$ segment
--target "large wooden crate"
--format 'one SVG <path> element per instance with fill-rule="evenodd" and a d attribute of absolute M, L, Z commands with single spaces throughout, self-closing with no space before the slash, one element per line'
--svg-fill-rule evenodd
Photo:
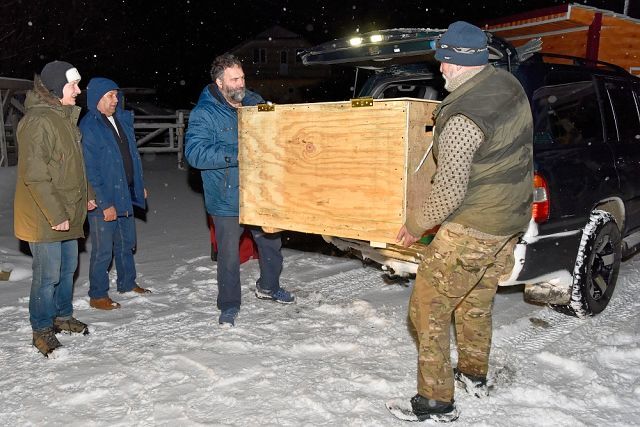
<path fill-rule="evenodd" d="M 276 105 L 271 109 L 261 106 L 240 108 L 239 118 L 240 222 L 264 227 L 365 240 L 381 243 L 395 243 L 397 233 L 408 215 L 412 214 L 430 189 L 435 166 L 429 151 L 432 133 L 432 114 L 438 102 L 404 98 L 395 99 L 304 104 Z"/>

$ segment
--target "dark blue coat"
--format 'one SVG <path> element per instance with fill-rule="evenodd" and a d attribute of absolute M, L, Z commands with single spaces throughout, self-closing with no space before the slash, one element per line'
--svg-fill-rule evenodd
<path fill-rule="evenodd" d="M 238 121 L 237 110 L 226 101 L 215 84 L 211 84 L 203 89 L 197 104 L 190 114 L 188 128 L 186 133 L 185 156 L 189 164 L 194 168 L 201 169 L 207 212 L 212 215 L 221 216 L 239 216 L 238 134 Z M 241 105 L 246 106 L 256 105 L 265 102 L 259 95 L 247 90 Z"/>
<path fill-rule="evenodd" d="M 101 112 L 97 110 L 97 105 L 103 95 L 112 90 L 119 90 L 117 83 L 105 78 L 92 78 L 87 87 L 87 98 L 88 112 L 81 120 L 79 126 L 82 133 L 82 143 L 87 177 L 96 194 L 96 202 L 99 207 L 88 214 L 103 216 L 103 210 L 114 205 L 118 216 L 132 215 L 134 205 L 145 209 L 143 176 L 141 160 L 137 148 L 133 124 L 133 114 L 129 111 L 125 111 L 122 107 L 123 100 L 120 90 L 118 93 L 119 101 L 114 115 L 124 131 L 132 161 L 133 171 L 133 184 L 131 190 L 129 187 L 118 142 L 109 124 L 105 121 Z"/>

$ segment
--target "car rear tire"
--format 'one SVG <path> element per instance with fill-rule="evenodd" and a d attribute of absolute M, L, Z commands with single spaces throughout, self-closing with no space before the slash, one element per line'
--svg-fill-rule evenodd
<path fill-rule="evenodd" d="M 582 318 L 592 316 L 603 311 L 608 304 L 615 288 L 621 260 L 621 234 L 614 217 L 606 211 L 596 210 L 591 213 L 589 222 L 584 229 L 574 269 L 571 300 L 568 306 L 554 306 L 560 311 Z"/>

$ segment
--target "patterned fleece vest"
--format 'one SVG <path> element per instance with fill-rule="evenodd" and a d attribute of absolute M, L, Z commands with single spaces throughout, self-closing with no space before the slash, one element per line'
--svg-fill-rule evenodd
<path fill-rule="evenodd" d="M 473 156 L 467 192 L 461 206 L 448 217 L 447 221 L 461 224 L 492 235 L 501 236 L 511 235 L 524 231 L 530 219 L 533 190 L 532 117 L 528 100 L 518 80 L 506 71 L 488 66 L 464 83 L 445 98 L 434 113 L 435 126 L 434 133 L 434 156 L 438 155 L 438 136 L 451 116 L 461 114 L 473 121 L 483 131 L 485 139 Z"/>

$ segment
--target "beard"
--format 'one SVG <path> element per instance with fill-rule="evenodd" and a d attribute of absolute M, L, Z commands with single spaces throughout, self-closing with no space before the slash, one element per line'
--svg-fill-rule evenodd
<path fill-rule="evenodd" d="M 448 91 L 449 92 L 451 92 L 451 82 L 449 78 L 448 78 L 443 74 L 442 76 L 444 79 L 445 80 L 444 89 Z"/>
<path fill-rule="evenodd" d="M 236 102 L 240 102 L 244 99 L 246 92 L 247 91 L 243 88 L 237 89 L 224 88 L 225 93 L 228 98 L 233 100 Z"/>

